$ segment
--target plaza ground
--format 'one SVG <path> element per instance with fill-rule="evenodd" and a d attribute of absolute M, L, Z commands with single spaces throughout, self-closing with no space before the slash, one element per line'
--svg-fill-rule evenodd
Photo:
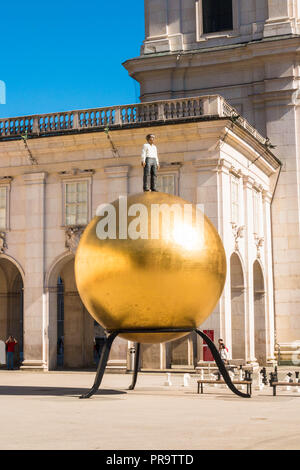
<path fill-rule="evenodd" d="M 300 394 L 279 389 L 277 398 L 272 396 L 272 389 L 268 386 L 262 391 L 255 390 L 252 399 L 244 399 L 234 395 L 228 389 L 217 387 L 207 387 L 204 395 L 197 395 L 196 376 L 192 376 L 189 387 L 183 387 L 183 374 L 171 374 L 172 386 L 165 386 L 166 374 L 139 374 L 135 391 L 126 390 L 131 381 L 131 376 L 126 374 L 105 374 L 101 392 L 89 399 L 79 401 L 78 396 L 93 384 L 95 372 L 53 372 L 47 373 L 0 370 L 0 422 L 5 423 L 0 433 L 0 450 L 25 449 L 105 449 L 132 450 L 179 449 L 183 450 L 206 449 L 300 449 Z M 284 371 L 280 369 L 280 379 Z"/>

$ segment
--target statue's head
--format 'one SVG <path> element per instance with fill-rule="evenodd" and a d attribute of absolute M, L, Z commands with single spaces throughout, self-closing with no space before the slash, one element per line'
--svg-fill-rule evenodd
<path fill-rule="evenodd" d="M 153 134 L 148 134 L 146 137 L 147 142 L 151 144 L 153 144 L 155 139 L 155 135 Z"/>

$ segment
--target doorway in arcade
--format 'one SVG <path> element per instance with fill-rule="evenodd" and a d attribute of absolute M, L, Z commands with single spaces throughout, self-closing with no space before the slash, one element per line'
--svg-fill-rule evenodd
<path fill-rule="evenodd" d="M 57 300 L 56 304 L 57 310 L 57 368 L 67 368 L 90 369 L 96 366 L 105 340 L 105 336 L 103 328 L 95 322 L 86 309 L 80 298 L 76 285 L 74 270 L 74 257 L 65 262 L 58 273 L 56 289 L 57 295 Z"/>
<path fill-rule="evenodd" d="M 23 360 L 23 279 L 20 270 L 15 263 L 9 260 L 8 257 L 1 256 L 0 259 L 0 341 L 4 341 L 11 335 L 15 337 L 18 343 L 15 349 L 14 360 L 14 367 L 18 367 Z"/>

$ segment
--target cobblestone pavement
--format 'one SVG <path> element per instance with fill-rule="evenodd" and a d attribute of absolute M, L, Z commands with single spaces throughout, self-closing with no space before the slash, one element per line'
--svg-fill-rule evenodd
<path fill-rule="evenodd" d="M 50 372 L 46 373 L 0 370 L 0 422 L 5 423 L 0 434 L 0 449 L 129 449 L 164 450 L 225 449 L 300 449 L 300 393 L 279 389 L 277 398 L 272 396 L 272 389 L 268 387 L 261 391 L 255 390 L 252 399 L 239 398 L 223 387 L 206 387 L 204 395 L 197 395 L 197 376 L 192 376 L 188 387 L 183 387 L 183 374 L 171 374 L 172 386 L 165 386 L 166 374 L 140 374 L 135 391 L 126 390 L 131 381 L 131 376 L 123 374 L 105 374 L 103 382 L 103 389 L 89 400 L 79 400 L 78 396 L 92 385 L 95 372 Z M 284 374 L 285 370 L 280 370 L 280 377 Z"/>

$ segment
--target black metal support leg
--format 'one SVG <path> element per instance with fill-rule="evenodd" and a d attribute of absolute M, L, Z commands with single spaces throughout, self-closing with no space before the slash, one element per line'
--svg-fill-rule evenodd
<path fill-rule="evenodd" d="M 94 384 L 88 393 L 82 395 L 78 398 L 84 399 L 89 398 L 94 394 L 97 392 L 101 383 L 105 370 L 109 356 L 110 350 L 113 342 L 116 337 L 119 333 L 117 330 L 116 332 L 112 332 L 108 337 L 102 350 L 101 356 L 100 357 Z"/>
<path fill-rule="evenodd" d="M 135 387 L 137 379 L 138 372 L 139 366 L 140 348 L 140 343 L 137 343 L 135 356 L 134 369 L 133 375 L 132 382 L 128 389 L 129 390 L 133 390 Z"/>
<path fill-rule="evenodd" d="M 239 391 L 232 382 L 230 377 L 223 362 L 217 349 L 215 345 L 212 341 L 206 334 L 201 331 L 197 329 L 195 329 L 196 333 L 200 336 L 201 336 L 208 346 L 212 354 L 220 372 L 226 384 L 230 389 L 235 394 L 244 398 L 250 398 L 251 396 L 250 394 L 246 394 Z"/>
<path fill-rule="evenodd" d="M 192 330 L 185 328 L 169 329 L 171 328 L 161 329 L 152 329 L 143 328 L 139 329 L 116 330 L 116 331 L 111 330 L 101 354 L 94 383 L 91 389 L 86 393 L 79 397 L 82 398 L 89 398 L 98 391 L 104 374 L 112 344 L 117 335 L 121 333 L 139 333 L 144 332 L 148 333 L 159 332 L 190 332 Z M 244 398 L 251 398 L 251 386 L 247 394 L 241 392 L 236 388 L 232 382 L 224 364 L 216 347 L 209 337 L 201 331 L 197 329 L 193 329 L 206 342 L 212 354 L 222 376 L 227 385 L 235 394 Z M 139 366 L 140 348 L 140 343 L 137 343 L 137 348 L 136 352 L 132 384 L 130 385 L 129 390 L 133 390 L 136 384 Z M 201 384 L 201 393 L 203 393 L 203 384 Z M 198 391 L 199 393 L 199 386 Z"/>

